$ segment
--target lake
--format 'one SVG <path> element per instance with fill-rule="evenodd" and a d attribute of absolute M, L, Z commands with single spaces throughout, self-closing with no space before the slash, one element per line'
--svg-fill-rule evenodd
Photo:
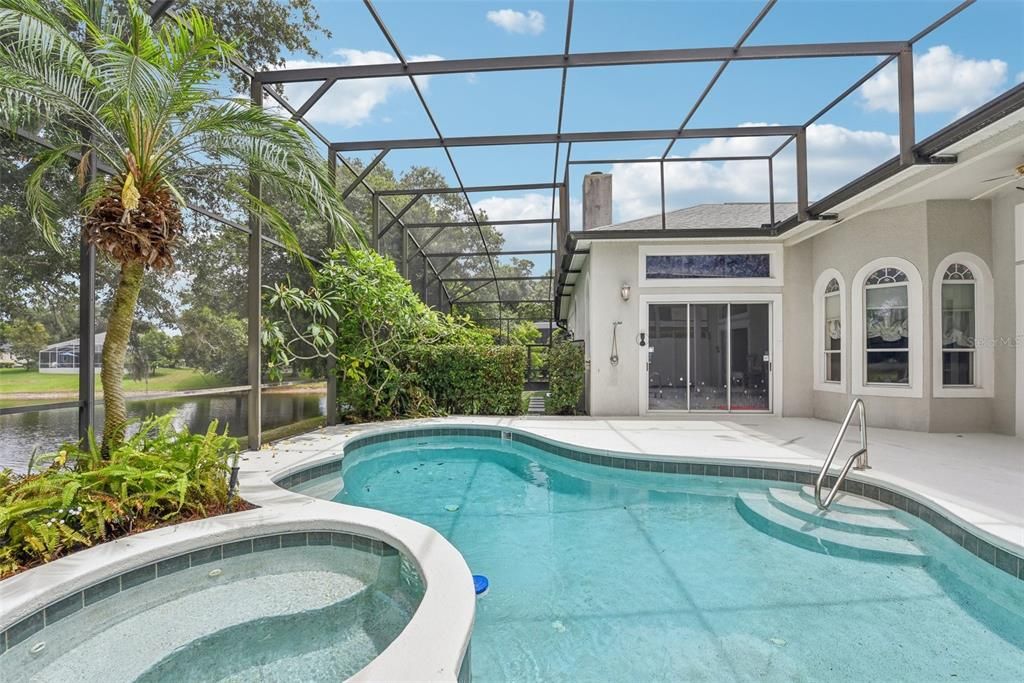
<path fill-rule="evenodd" d="M 52 452 L 63 442 L 77 439 L 77 407 L 56 410 L 0 416 L 0 468 L 10 468 L 17 472 L 23 472 L 34 450 L 40 453 Z M 128 400 L 130 417 L 139 418 L 175 410 L 177 425 L 187 425 L 192 432 L 205 431 L 212 419 L 218 419 L 220 431 L 227 425 L 231 436 L 244 437 L 247 430 L 247 401 L 244 393 L 210 396 Z M 326 396 L 322 393 L 263 393 L 262 428 L 267 430 L 325 414 Z M 96 409 L 96 424 L 101 427 L 103 420 L 103 408 L 101 403 Z"/>

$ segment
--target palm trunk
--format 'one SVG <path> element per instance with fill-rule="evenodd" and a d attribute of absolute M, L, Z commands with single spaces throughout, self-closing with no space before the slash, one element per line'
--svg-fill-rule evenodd
<path fill-rule="evenodd" d="M 126 354 L 138 297 L 143 283 L 144 265 L 138 261 L 122 263 L 120 277 L 110 311 L 102 354 L 102 365 L 101 376 L 105 414 L 102 441 L 102 453 L 108 455 L 110 450 L 123 441 L 127 422 L 127 412 L 123 382 Z"/>

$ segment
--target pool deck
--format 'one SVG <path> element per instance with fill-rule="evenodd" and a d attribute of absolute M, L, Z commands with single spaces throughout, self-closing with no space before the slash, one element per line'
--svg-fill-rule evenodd
<path fill-rule="evenodd" d="M 806 418 L 782 418 L 759 415 L 739 415 L 664 419 L 525 416 L 503 417 L 454 417 L 330 427 L 282 441 L 246 455 L 242 471 L 285 472 L 302 463 L 320 461 L 339 452 L 349 437 L 371 430 L 419 425 L 456 424 L 500 425 L 516 428 L 567 444 L 603 451 L 652 456 L 785 464 L 817 468 L 823 461 L 839 426 L 835 422 Z M 981 535 L 1017 554 L 1024 554 L 1024 439 L 994 434 L 936 434 L 887 429 L 869 429 L 870 470 L 855 473 L 858 479 L 891 485 L 925 497 L 980 531 Z M 837 468 L 858 445 L 857 427 L 851 427 L 833 466 Z"/>

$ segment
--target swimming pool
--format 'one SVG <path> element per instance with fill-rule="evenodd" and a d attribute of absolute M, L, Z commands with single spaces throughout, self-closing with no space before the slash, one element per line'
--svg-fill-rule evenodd
<path fill-rule="evenodd" d="M 407 432 L 406 437 L 363 445 L 346 456 L 341 470 L 329 466 L 285 483 L 294 491 L 395 513 L 434 527 L 461 551 L 473 572 L 490 578 L 490 591 L 479 600 L 473 635 L 472 673 L 476 681 L 521 680 L 628 681 L 651 680 L 922 680 L 1003 681 L 1024 676 L 1024 583 L 978 559 L 921 520 L 902 511 L 847 499 L 826 530 L 811 522 L 794 525 L 774 512 L 799 509 L 805 495 L 798 483 L 632 471 L 576 462 L 524 443 L 478 436 L 425 436 Z"/>
<path fill-rule="evenodd" d="M 234 541 L 163 559 L 95 584 L 47 606 L 4 632 L 6 650 L 0 657 L 3 681 L 120 681 L 157 682 L 343 680 L 365 667 L 397 637 L 411 618 L 424 592 L 417 571 L 395 550 L 377 541 L 347 533 L 315 531 L 276 534 Z"/>

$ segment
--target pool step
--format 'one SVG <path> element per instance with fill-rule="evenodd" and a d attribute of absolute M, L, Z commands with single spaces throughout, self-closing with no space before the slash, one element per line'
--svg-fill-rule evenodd
<path fill-rule="evenodd" d="M 546 396 L 543 394 L 539 395 L 534 395 L 530 396 L 528 406 L 528 414 L 545 414 L 546 410 Z"/>
<path fill-rule="evenodd" d="M 895 536 L 870 535 L 826 526 L 819 520 L 809 521 L 796 516 L 779 506 L 768 494 L 757 492 L 740 492 L 735 503 L 740 515 L 753 527 L 784 542 L 816 552 L 844 558 L 891 562 L 901 564 L 924 565 L 928 557 L 913 541 Z"/>
<path fill-rule="evenodd" d="M 854 513 L 891 515 L 893 508 L 883 503 L 845 492 L 840 491 L 836 496 L 829 508 L 830 510 Z M 802 487 L 799 492 L 800 497 L 816 506 L 813 486 L 808 485 Z M 822 495 L 823 500 L 828 494 L 829 488 L 823 488 Z"/>
<path fill-rule="evenodd" d="M 859 512 L 850 512 L 853 506 L 840 506 L 834 503 L 827 511 L 819 509 L 813 499 L 809 500 L 796 490 L 779 488 L 770 488 L 768 492 L 769 499 L 773 505 L 783 511 L 806 522 L 834 529 L 867 535 L 909 537 L 912 530 L 890 515 L 892 510 L 884 510 L 885 514 Z"/>

